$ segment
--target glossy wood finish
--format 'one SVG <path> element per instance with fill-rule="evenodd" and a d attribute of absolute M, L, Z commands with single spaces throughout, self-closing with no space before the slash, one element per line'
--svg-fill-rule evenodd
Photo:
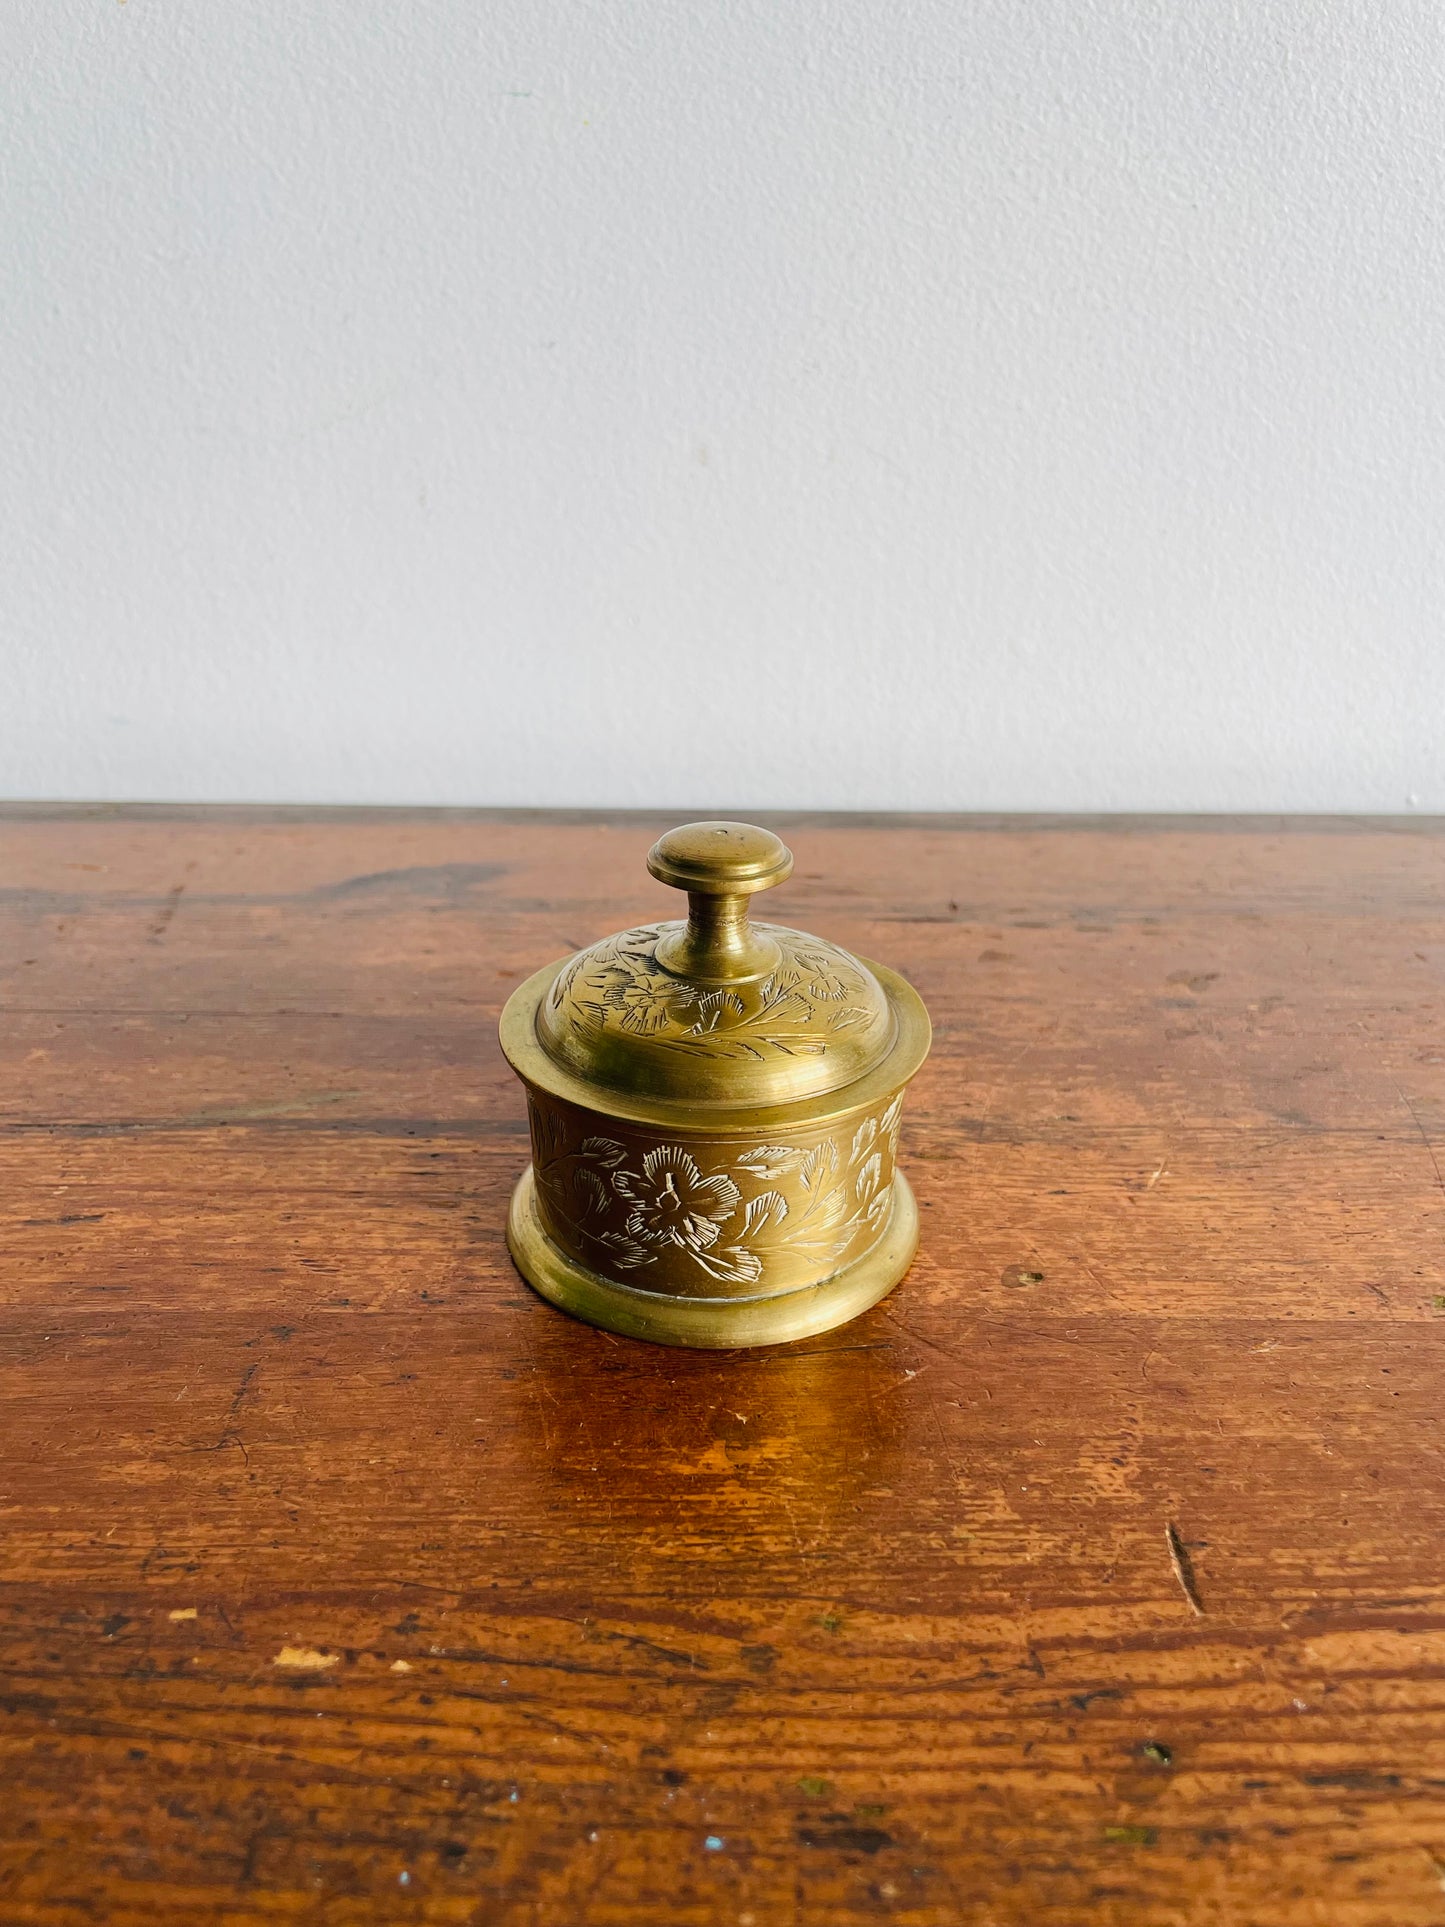
<path fill-rule="evenodd" d="M 1445 1920 L 1445 1189 L 1444 834 L 1432 825 L 1126 825 L 774 819 L 799 859 L 776 913 L 905 970 L 935 1015 L 937 1047 L 910 1094 L 903 1153 L 925 1223 L 920 1259 L 893 1299 L 828 1337 L 757 1355 L 667 1352 L 572 1324 L 520 1285 L 502 1245 L 507 1196 L 526 1155 L 524 1103 L 495 1046 L 496 1012 L 523 973 L 669 902 L 640 872 L 660 820 L 363 813 L 10 811 L 0 823 L 4 1230 L 0 1253 L 0 1920 L 12 1924 L 486 1923 L 486 1927 L 957 1927 L 1439 1927 Z"/>

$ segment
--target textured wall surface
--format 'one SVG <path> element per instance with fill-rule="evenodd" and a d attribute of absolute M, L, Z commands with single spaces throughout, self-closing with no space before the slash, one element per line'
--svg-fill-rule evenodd
<path fill-rule="evenodd" d="M 1190 0 L 730 0 L 441 0 L 401 8 L 17 0 L 1 45 L 0 794 L 732 806 L 1445 809 L 1445 17 L 1427 0 Z"/>

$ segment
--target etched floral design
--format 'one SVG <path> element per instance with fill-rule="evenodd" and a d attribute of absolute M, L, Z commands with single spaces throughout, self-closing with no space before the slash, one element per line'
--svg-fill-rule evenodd
<path fill-rule="evenodd" d="M 693 993 L 683 984 L 638 971 L 608 973 L 599 988 L 603 1007 L 616 1013 L 620 1028 L 634 1035 L 651 1036 L 665 1029 L 693 1000 Z"/>
<path fill-rule="evenodd" d="M 850 995 L 850 986 L 841 972 L 835 959 L 816 951 L 799 949 L 794 952 L 795 962 L 803 969 L 805 993 L 817 1001 L 842 1001 Z"/>
<path fill-rule="evenodd" d="M 614 1028 L 682 1053 L 761 1061 L 770 1056 L 823 1055 L 831 1038 L 870 1020 L 868 980 L 859 967 L 839 952 L 785 943 L 782 963 L 767 979 L 745 987 L 705 989 L 670 976 L 656 963 L 654 951 L 665 924 L 630 930 L 578 956 L 555 980 L 547 1000 L 553 1014 L 568 1010 L 571 1027 L 581 1036 Z"/>
<path fill-rule="evenodd" d="M 644 1271 L 664 1260 L 683 1260 L 717 1282 L 748 1286 L 784 1260 L 803 1261 L 809 1268 L 851 1256 L 882 1232 L 892 1205 L 892 1178 L 902 1098 L 894 1098 L 880 1116 L 868 1116 L 841 1137 L 826 1136 L 811 1145 L 764 1144 L 739 1150 L 719 1146 L 720 1170 L 705 1171 L 693 1151 L 675 1143 L 632 1149 L 610 1136 L 586 1135 L 577 1143 L 554 1112 L 537 1112 L 536 1167 L 538 1185 L 554 1217 L 582 1242 L 602 1247 L 610 1264 L 623 1271 Z"/>
<path fill-rule="evenodd" d="M 595 1228 L 580 1220 L 577 1227 L 606 1247 L 614 1263 L 622 1269 L 639 1269 L 653 1264 L 668 1251 L 684 1254 L 712 1278 L 729 1283 L 750 1283 L 761 1274 L 761 1258 L 741 1245 L 721 1246 L 721 1229 L 734 1215 L 742 1197 L 737 1185 L 726 1173 L 703 1174 L 694 1156 L 678 1145 L 660 1145 L 645 1152 L 636 1170 L 622 1168 L 628 1152 L 613 1139 L 588 1137 L 577 1154 L 562 1154 L 539 1179 L 575 1196 L 578 1172 L 602 1166 L 613 1195 L 627 1211 L 621 1227 Z"/>
<path fill-rule="evenodd" d="M 640 1174 L 618 1170 L 612 1178 L 613 1187 L 633 1206 L 626 1221 L 626 1233 L 643 1244 L 670 1244 L 696 1252 L 710 1247 L 717 1242 L 720 1225 L 730 1217 L 741 1196 L 735 1183 L 723 1174 L 704 1178 L 695 1160 L 681 1148 L 669 1145 L 655 1148 L 645 1155 Z"/>

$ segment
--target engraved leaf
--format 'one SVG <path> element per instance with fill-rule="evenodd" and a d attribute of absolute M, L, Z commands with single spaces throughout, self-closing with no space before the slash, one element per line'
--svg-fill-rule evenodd
<path fill-rule="evenodd" d="M 856 1195 L 860 1201 L 866 1199 L 877 1187 L 881 1174 L 881 1158 L 879 1153 L 875 1152 L 868 1157 L 858 1173 L 855 1184 Z"/>
<path fill-rule="evenodd" d="M 836 1168 L 836 1149 L 830 1140 L 816 1146 L 806 1154 L 800 1174 L 802 1184 L 813 1190 L 831 1175 Z"/>
<path fill-rule="evenodd" d="M 788 1206 L 785 1198 L 777 1191 L 765 1191 L 750 1201 L 746 1208 L 743 1230 L 743 1236 L 748 1237 L 777 1225 L 788 1215 Z"/>
<path fill-rule="evenodd" d="M 693 1034 L 710 1033 L 724 1025 L 728 1017 L 741 1017 L 746 1009 L 742 999 L 735 992 L 713 991 L 698 997 L 696 1008 L 697 1014 L 690 1028 Z"/>
<path fill-rule="evenodd" d="M 660 1004 L 654 1003 L 646 1006 L 625 1008 L 618 1019 L 619 1027 L 631 1034 L 650 1038 L 665 1029 L 670 1021 L 669 1011 Z"/>
<path fill-rule="evenodd" d="M 584 1166 L 574 1173 L 574 1183 L 578 1199 L 579 1216 L 583 1219 L 604 1214 L 610 1209 L 611 1193 L 601 1177 L 594 1171 Z"/>
<path fill-rule="evenodd" d="M 706 1033 L 704 1037 L 694 1038 L 690 1035 L 661 1039 L 666 1047 L 707 1057 L 737 1060 L 744 1057 L 762 1061 L 763 1052 L 751 1045 L 724 1032 L 720 1033 Z"/>
<path fill-rule="evenodd" d="M 821 1197 L 812 1215 L 812 1223 L 820 1228 L 830 1228 L 840 1223 L 850 1210 L 851 1200 L 845 1185 L 839 1185 Z"/>
<path fill-rule="evenodd" d="M 900 1119 L 902 1104 L 901 1094 L 892 1101 L 882 1115 L 880 1122 L 880 1130 L 886 1134 L 896 1129 Z"/>
<path fill-rule="evenodd" d="M 878 1230 L 887 1216 L 892 1203 L 890 1191 L 882 1190 L 871 1200 L 864 1213 L 865 1220 L 871 1230 Z"/>
<path fill-rule="evenodd" d="M 762 1145 L 741 1155 L 736 1161 L 738 1168 L 764 1180 L 771 1180 L 785 1173 L 796 1165 L 802 1154 L 797 1148 L 783 1146 Z"/>
<path fill-rule="evenodd" d="M 737 1283 L 754 1282 L 762 1271 L 761 1261 L 756 1254 L 741 1247 L 733 1246 L 721 1251 L 697 1252 L 692 1253 L 695 1262 L 711 1276 L 723 1282 Z"/>
<path fill-rule="evenodd" d="M 636 1268 L 656 1262 L 658 1253 L 641 1245 L 621 1232 L 612 1231 L 602 1234 L 599 1241 L 617 1254 L 616 1261 L 620 1268 Z"/>
<path fill-rule="evenodd" d="M 854 1135 L 850 1152 L 850 1162 L 856 1162 L 873 1143 L 878 1133 L 878 1124 L 876 1119 L 870 1117 L 863 1120 Z"/>
<path fill-rule="evenodd" d="M 612 948 L 619 956 L 643 956 L 650 953 L 665 926 L 656 924 L 648 926 L 641 926 L 629 932 L 625 932 L 613 942 Z"/>
<path fill-rule="evenodd" d="M 581 1153 L 610 1169 L 616 1168 L 626 1156 L 625 1148 L 614 1140 L 598 1136 L 590 1136 L 582 1140 Z"/>

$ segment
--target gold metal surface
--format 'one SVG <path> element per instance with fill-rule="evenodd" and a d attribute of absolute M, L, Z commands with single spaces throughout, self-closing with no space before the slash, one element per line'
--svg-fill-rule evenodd
<path fill-rule="evenodd" d="M 543 1297 L 581 1320 L 631 1337 L 691 1348 L 725 1349 L 783 1343 L 825 1332 L 856 1317 L 886 1296 L 904 1275 L 917 1249 L 918 1213 L 911 1189 L 901 1173 L 896 1173 L 888 1222 L 876 1243 L 850 1265 L 819 1282 L 777 1298 L 716 1301 L 649 1292 L 612 1280 L 581 1266 L 548 1237 L 537 1212 L 535 1184 L 530 1166 L 514 1190 L 507 1228 L 508 1249 L 522 1274 Z"/>
<path fill-rule="evenodd" d="M 500 1022 L 502 1049 L 528 1089 L 534 1162 L 515 1194 L 508 1239 L 519 1269 L 546 1296 L 592 1322 L 669 1343 L 720 1346 L 774 1342 L 841 1323 L 886 1293 L 908 1267 L 916 1240 L 916 1210 L 895 1162 L 903 1089 L 929 1050 L 929 1024 L 920 998 L 897 974 L 795 930 L 750 923 L 747 898 L 789 875 L 792 855 L 772 833 L 744 825 L 705 822 L 669 833 L 647 858 L 654 876 L 689 892 L 688 923 L 652 924 L 619 934 L 539 972 L 512 993 Z"/>
<path fill-rule="evenodd" d="M 889 1051 L 897 1031 L 897 1016 L 875 973 L 839 947 L 790 929 L 750 922 L 749 896 L 788 877 L 792 855 L 773 833 L 743 825 L 705 822 L 668 833 L 649 852 L 648 867 L 660 880 L 689 892 L 687 923 L 655 923 L 619 933 L 581 952 L 561 968 L 536 1013 L 536 1031 L 544 1050 L 560 1068 L 617 1093 L 702 1105 L 748 1108 L 840 1090 L 877 1065 Z"/>
<path fill-rule="evenodd" d="M 686 925 L 663 935 L 656 947 L 656 960 L 667 972 L 704 983 L 734 985 L 754 981 L 776 971 L 782 956 L 777 941 L 747 922 L 748 896 L 786 880 L 793 867 L 792 854 L 773 833 L 745 825 L 708 821 L 672 831 L 659 840 L 648 854 L 648 869 L 656 879 L 688 891 L 689 917 Z"/>

